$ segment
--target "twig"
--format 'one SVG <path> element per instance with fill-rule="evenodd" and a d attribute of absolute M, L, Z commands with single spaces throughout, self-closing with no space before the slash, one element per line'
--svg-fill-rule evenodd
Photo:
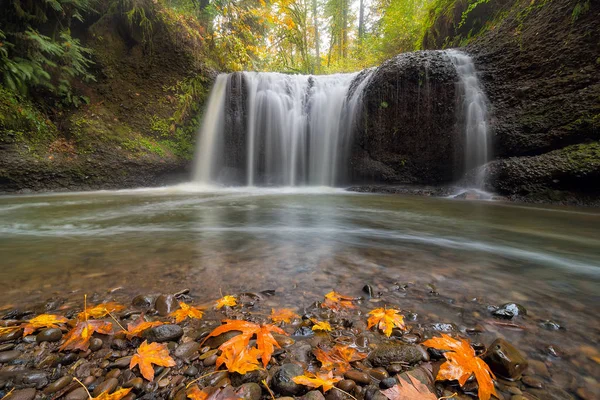
<path fill-rule="evenodd" d="M 3 399 L 0 399 L 1 400 L 3 400 L 8 399 L 8 398 L 15 389 L 14 386 L 6 395 L 1 398 Z"/>
<path fill-rule="evenodd" d="M 450 399 L 456 397 L 457 397 L 458 393 L 457 392 L 453 393 L 453 394 L 449 396 L 444 396 L 437 399 L 439 400 Z"/>
<path fill-rule="evenodd" d="M 73 381 L 74 380 L 82 386 L 88 395 L 89 399 L 91 399 L 93 398 L 86 386 L 77 378 L 75 377 L 73 377 Z"/>
<path fill-rule="evenodd" d="M 272 399 L 275 400 L 275 398 L 274 394 L 268 385 L 265 378 L 261 381 L 265 387 L 268 391 L 271 396 Z"/>
<path fill-rule="evenodd" d="M 105 308 L 105 309 L 108 314 L 115 322 L 123 331 L 127 332 L 127 329 L 125 329 L 111 313 Z"/>
<path fill-rule="evenodd" d="M 186 385 L 186 389 L 187 389 L 194 383 L 205 377 L 215 374 L 223 371 L 213 371 L 213 372 L 203 375 L 191 381 Z"/>
<path fill-rule="evenodd" d="M 334 386 L 333 385 L 333 389 L 335 389 L 347 395 L 353 399 L 355 400 L 359 400 L 357 399 L 349 393 L 341 389 Z"/>

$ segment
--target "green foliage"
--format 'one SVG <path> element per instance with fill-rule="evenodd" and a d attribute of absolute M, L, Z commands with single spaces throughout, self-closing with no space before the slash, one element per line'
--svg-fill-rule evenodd
<path fill-rule="evenodd" d="M 28 101 L 18 94 L 4 88 L 0 87 L 0 141 L 15 140 L 26 140 L 31 143 L 35 143 L 52 139 L 56 134 L 56 127 L 38 110 Z"/>
<path fill-rule="evenodd" d="M 477 6 L 488 3 L 491 0 L 477 0 L 473 1 L 470 1 L 469 4 L 468 8 L 462 13 L 461 20 L 458 26 L 459 28 L 463 26 L 466 22 L 469 15 Z"/>
<path fill-rule="evenodd" d="M 572 21 L 573 23 L 577 21 L 581 16 L 586 14 L 589 11 L 590 7 L 590 0 L 585 0 L 587 1 L 581 1 L 577 3 L 573 9 L 572 14 Z"/>

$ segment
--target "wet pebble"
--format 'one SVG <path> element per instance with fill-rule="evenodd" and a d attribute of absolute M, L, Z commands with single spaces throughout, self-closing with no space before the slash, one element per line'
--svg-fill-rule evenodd
<path fill-rule="evenodd" d="M 125 388 L 133 388 L 138 391 L 142 388 L 144 382 L 142 378 L 136 377 L 134 378 L 129 380 L 123 384 L 124 389 Z"/>
<path fill-rule="evenodd" d="M 139 295 L 135 297 L 134 297 L 132 301 L 132 305 L 136 307 L 143 308 L 151 308 L 154 303 L 154 299 L 152 296 L 146 295 Z"/>
<path fill-rule="evenodd" d="M 375 368 L 367 370 L 367 373 L 372 377 L 377 380 L 382 380 L 389 377 L 389 375 L 385 368 L 379 367 L 380 368 Z"/>
<path fill-rule="evenodd" d="M 206 367 L 208 367 L 216 364 L 216 361 L 218 357 L 217 353 L 212 355 L 203 360 L 203 365 Z"/>
<path fill-rule="evenodd" d="M 305 396 L 301 397 L 301 400 L 324 400 L 325 398 L 321 392 L 316 390 L 312 390 L 304 395 Z"/>
<path fill-rule="evenodd" d="M 154 327 L 145 331 L 142 335 L 150 342 L 165 342 L 178 340 L 183 334 L 183 329 L 179 325 L 169 324 Z"/>
<path fill-rule="evenodd" d="M 184 372 L 184 375 L 191 377 L 195 376 L 197 375 L 199 371 L 197 367 L 193 366 L 189 366 Z"/>
<path fill-rule="evenodd" d="M 32 371 L 27 373 L 23 373 L 21 376 L 23 384 L 28 386 L 33 385 L 37 388 L 40 389 L 48 384 L 48 379 L 46 373 L 41 371 Z"/>
<path fill-rule="evenodd" d="M 525 385 L 530 387 L 535 388 L 541 389 L 543 386 L 543 382 L 538 378 L 531 376 L 523 376 L 522 381 Z"/>
<path fill-rule="evenodd" d="M 16 350 L 10 350 L 8 351 L 0 352 L 0 363 L 7 363 L 16 359 L 22 354 L 20 351 Z"/>
<path fill-rule="evenodd" d="M 125 368 L 129 368 L 130 363 L 132 358 L 132 356 L 125 356 L 127 357 L 123 357 L 116 359 L 112 364 L 108 365 L 113 368 L 118 368 L 122 369 Z"/>
<path fill-rule="evenodd" d="M 89 349 L 94 352 L 99 350 L 102 348 L 103 344 L 103 343 L 102 339 L 98 338 L 93 338 L 90 340 L 90 344 Z"/>
<path fill-rule="evenodd" d="M 89 397 L 86 391 L 83 387 L 80 387 L 70 392 L 65 396 L 65 400 L 87 400 Z"/>
<path fill-rule="evenodd" d="M 160 295 L 156 300 L 155 304 L 155 308 L 160 316 L 166 316 L 170 314 L 178 308 L 179 306 L 177 299 L 173 295 L 169 294 L 170 295 Z"/>
<path fill-rule="evenodd" d="M 294 377 L 301 375 L 305 372 L 302 367 L 296 364 L 287 363 L 282 365 L 280 369 L 274 374 L 271 383 L 274 390 L 281 394 L 288 395 L 295 395 L 300 393 L 304 388 L 300 385 L 296 384 L 293 380 Z"/>
<path fill-rule="evenodd" d="M 44 329 L 37 334 L 36 337 L 36 341 L 37 343 L 48 342 L 56 342 L 61 340 L 63 335 L 61 330 L 57 328 L 47 328 L 49 329 Z"/>
<path fill-rule="evenodd" d="M 18 329 L 13 331 L 2 334 L 0 334 L 0 343 L 18 339 L 19 338 L 21 337 L 23 333 L 23 329 Z"/>
<path fill-rule="evenodd" d="M 483 357 L 486 362 L 494 373 L 509 380 L 514 380 L 519 378 L 528 365 L 527 361 L 515 347 L 503 339 L 498 338 L 492 343 Z"/>
<path fill-rule="evenodd" d="M 523 315 L 527 315 L 527 310 L 521 305 L 517 303 L 505 303 L 491 313 L 497 317 L 507 319 L 511 319 L 516 316 Z"/>
<path fill-rule="evenodd" d="M 122 339 L 118 338 L 114 340 L 113 340 L 110 347 L 116 350 L 123 350 L 127 348 L 128 346 L 126 341 Z"/>
<path fill-rule="evenodd" d="M 561 329 L 561 325 L 555 322 L 550 320 L 547 320 L 540 323 L 540 326 L 548 330 L 557 330 Z"/>
<path fill-rule="evenodd" d="M 426 351 L 419 346 L 414 345 L 396 344 L 384 344 L 378 346 L 368 357 L 369 361 L 375 366 L 380 366 L 384 367 L 394 363 L 398 363 L 415 364 L 421 361 L 428 361 L 429 357 Z"/>
<path fill-rule="evenodd" d="M 51 394 L 56 392 L 62 389 L 71 383 L 73 379 L 70 375 L 67 375 L 60 378 L 54 382 L 50 384 L 44 389 L 44 393 L 47 394 Z"/>
<path fill-rule="evenodd" d="M 396 385 L 399 382 L 393 377 L 389 377 L 380 381 L 379 385 L 381 389 L 386 390 L 384 389 L 388 389 Z"/>
<path fill-rule="evenodd" d="M 95 397 L 99 396 L 101 393 L 106 392 L 111 393 L 115 390 L 118 385 L 118 380 L 114 378 L 110 378 L 97 385 L 92 394 Z"/>
<path fill-rule="evenodd" d="M 121 372 L 119 369 L 113 369 L 106 374 L 106 378 L 117 378 L 120 376 Z"/>
<path fill-rule="evenodd" d="M 236 395 L 243 400 L 260 400 L 262 393 L 262 389 L 258 384 L 253 382 L 249 382 L 241 385 L 236 392 Z"/>
<path fill-rule="evenodd" d="M 352 392 L 356 386 L 356 382 L 352 380 L 348 379 L 345 379 L 338 382 L 337 385 L 338 388 L 347 392 Z"/>
<path fill-rule="evenodd" d="M 347 371 L 344 375 L 345 378 L 353 381 L 359 384 L 366 385 L 368 385 L 371 381 L 369 374 L 356 370 L 349 370 L 351 371 Z"/>
<path fill-rule="evenodd" d="M 1 345 L 0 346 L 0 352 L 9 351 L 7 350 L 12 350 L 15 346 L 15 344 L 13 343 L 5 343 Z"/>
<path fill-rule="evenodd" d="M 177 357 L 186 360 L 192 359 L 193 356 L 197 356 L 200 345 L 199 343 L 192 341 L 181 344 L 177 347 L 173 353 Z"/>
<path fill-rule="evenodd" d="M 74 362 L 78 360 L 78 354 L 76 353 L 68 353 L 59 359 L 59 363 L 63 365 L 63 366 L 72 364 Z"/>
<path fill-rule="evenodd" d="M 36 394 L 36 389 L 32 388 L 28 388 L 26 389 L 16 390 L 12 392 L 10 396 L 7 397 L 7 399 L 14 400 L 32 400 L 35 398 Z"/>

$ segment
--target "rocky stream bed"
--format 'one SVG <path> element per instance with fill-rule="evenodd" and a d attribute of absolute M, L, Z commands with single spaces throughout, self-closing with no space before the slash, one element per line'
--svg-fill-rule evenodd
<path fill-rule="evenodd" d="M 87 302 L 94 304 L 116 301 L 126 305 L 104 320 L 113 323 L 113 335 L 93 334 L 87 350 L 59 350 L 82 308 L 83 302 L 80 294 L 59 296 L 27 308 L 6 305 L 1 308 L 0 335 L 0 399 L 12 400 L 53 399 L 86 400 L 89 394 L 75 379 L 80 380 L 94 397 L 123 388 L 132 388 L 124 399 L 187 399 L 186 386 L 195 381 L 206 393 L 230 386 L 228 393 L 215 398 L 267 399 L 271 398 L 315 400 L 322 399 L 386 399 L 383 391 L 412 376 L 427 386 L 437 397 L 450 396 L 459 399 L 477 398 L 477 382 L 472 378 L 461 388 L 456 381 L 434 381 L 444 360 L 443 352 L 421 345 L 425 340 L 445 334 L 467 340 L 496 376 L 494 383 L 499 398 L 515 400 L 554 399 L 596 399 L 600 394 L 600 386 L 595 377 L 600 376 L 600 353 L 595 343 L 566 351 L 549 341 L 535 354 L 526 354 L 494 332 L 519 331 L 534 343 L 549 333 L 565 330 L 557 323 L 528 315 L 526 308 L 516 302 L 499 305 L 479 304 L 481 312 L 472 312 L 472 305 L 460 305 L 461 299 L 449 299 L 458 313 L 471 313 L 472 324 L 463 326 L 443 322 L 444 316 L 418 314 L 404 308 L 400 311 L 406 323 L 406 329 L 394 328 L 389 339 L 380 331 L 367 328 L 368 311 L 378 308 L 401 308 L 392 302 L 398 291 L 429 298 L 439 295 L 432 286 L 427 292 L 409 284 L 391 283 L 387 287 L 364 285 L 363 296 L 352 299 L 353 308 L 337 310 L 323 307 L 322 298 L 307 304 L 297 303 L 296 314 L 288 323 L 277 323 L 287 334 L 272 334 L 279 345 L 266 367 L 243 374 L 216 368 L 219 346 L 241 332 L 234 331 L 209 338 L 210 333 L 225 320 L 244 320 L 262 324 L 269 323 L 270 312 L 278 306 L 279 290 L 235 294 L 237 305 L 218 309 L 201 293 L 193 293 L 186 289 L 174 294 L 143 294 L 128 300 L 117 290 L 89 295 Z M 320 363 L 315 356 L 315 349 L 344 345 L 365 354 L 365 359 L 352 362 L 336 385 L 339 390 L 319 391 L 295 383 L 292 379 L 306 371 L 318 371 Z M 143 340 L 165 344 L 175 362 L 171 367 L 155 367 L 153 382 L 144 379 L 137 367 L 130 369 L 131 359 Z M 37 330 L 23 337 L 23 328 L 10 329 L 43 314 L 56 314 L 70 319 L 65 325 Z M 140 316 L 148 321 L 162 321 L 163 325 L 151 327 L 138 336 L 129 339 L 117 328 L 140 320 Z M 176 324 L 171 316 L 180 306 L 180 301 L 204 309 L 203 319 L 188 319 Z M 333 329 L 328 332 L 314 331 L 316 320 L 328 322 Z"/>

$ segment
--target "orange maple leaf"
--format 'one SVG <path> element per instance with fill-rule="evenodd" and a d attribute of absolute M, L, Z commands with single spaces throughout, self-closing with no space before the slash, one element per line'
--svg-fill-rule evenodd
<path fill-rule="evenodd" d="M 331 309 L 335 311 L 338 311 L 344 308 L 352 309 L 357 307 L 352 302 L 354 299 L 351 297 L 342 295 L 334 291 L 331 291 L 325 295 L 325 300 L 322 304 L 322 307 Z"/>
<path fill-rule="evenodd" d="M 186 390 L 186 397 L 192 400 L 207 400 L 209 396 L 206 392 L 202 391 L 197 385 L 193 385 Z"/>
<path fill-rule="evenodd" d="M 437 349 L 446 351 L 444 355 L 447 361 L 440 367 L 436 380 L 457 380 L 462 387 L 465 384 L 471 375 L 474 374 L 479 386 L 478 394 L 480 399 L 485 400 L 489 400 L 492 394 L 498 397 L 495 390 L 493 380 L 495 377 L 489 367 L 481 358 L 477 357 L 474 350 L 467 341 L 460 339 L 455 339 L 443 333 L 441 338 L 436 337 L 423 342 L 423 345 Z"/>
<path fill-rule="evenodd" d="M 322 364 L 321 368 L 327 371 L 334 370 L 340 373 L 343 373 L 350 369 L 350 363 L 352 362 L 361 360 L 367 357 L 367 353 L 360 353 L 357 349 L 342 345 L 337 344 L 331 349 L 316 348 L 313 352 L 317 359 Z"/>
<path fill-rule="evenodd" d="M 61 351 L 78 349 L 85 352 L 89 347 L 89 342 L 94 332 L 102 334 L 112 334 L 112 323 L 99 320 L 93 320 L 91 321 L 81 321 L 70 331 L 65 336 L 65 341 L 59 349 Z"/>
<path fill-rule="evenodd" d="M 283 308 L 278 310 L 272 309 L 272 313 L 269 317 L 272 321 L 276 323 L 279 322 L 290 323 L 292 319 L 299 318 L 299 314 L 298 316 L 292 309 L 287 308 Z"/>
<path fill-rule="evenodd" d="M 260 364 L 257 358 L 262 354 L 256 347 L 249 348 L 243 344 L 243 341 L 239 340 L 235 344 L 227 347 L 222 351 L 221 356 L 217 357 L 216 366 L 218 369 L 224 362 L 229 372 L 236 372 L 242 375 L 255 370 L 260 369 Z"/>
<path fill-rule="evenodd" d="M 133 369 L 137 365 L 139 365 L 140 372 L 145 379 L 152 382 L 154 378 L 154 370 L 151 364 L 167 367 L 171 367 L 176 365 L 176 362 L 170 357 L 168 348 L 165 344 L 153 343 L 149 344 L 145 340 L 137 350 L 136 354 L 134 354 L 130 362 L 130 369 Z"/>
<path fill-rule="evenodd" d="M 85 310 L 78 314 L 78 320 L 84 320 L 88 318 L 93 318 L 97 319 L 102 318 L 112 313 L 122 311 L 126 307 L 122 305 L 115 302 L 108 302 L 89 308 L 83 309 Z M 87 312 L 87 317 L 85 316 Z"/>
<path fill-rule="evenodd" d="M 287 335 L 281 328 L 269 324 L 261 325 L 246 321 L 240 320 L 222 320 L 225 324 L 218 327 L 211 332 L 207 337 L 216 336 L 229 331 L 238 331 L 243 332 L 239 335 L 234 337 L 221 345 L 219 348 L 223 351 L 230 346 L 238 346 L 240 342 L 245 346 L 248 346 L 250 340 L 255 334 L 258 350 L 265 368 L 270 360 L 275 347 L 279 348 L 279 345 L 272 335 L 272 332 Z"/>
<path fill-rule="evenodd" d="M 402 315 L 400 315 L 398 310 L 392 309 L 377 308 L 369 312 L 370 317 L 368 319 L 368 329 L 374 326 L 383 331 L 386 336 L 390 337 L 394 327 L 404 330 L 406 329 Z"/>
<path fill-rule="evenodd" d="M 328 321 L 320 321 L 313 319 L 310 321 L 314 324 L 312 328 L 313 331 L 325 331 L 327 332 L 332 331 L 332 328 Z"/>
<path fill-rule="evenodd" d="M 146 330 L 153 327 L 163 325 L 163 323 L 159 321 L 146 321 L 142 314 L 138 319 L 133 322 L 128 324 L 125 333 L 128 339 L 135 337 L 141 337 L 142 333 Z"/>
<path fill-rule="evenodd" d="M 390 400 L 437 400 L 437 396 L 429 390 L 429 388 L 411 375 L 407 375 L 412 383 L 410 383 L 401 378 L 399 379 L 399 383 L 388 389 L 380 391 Z"/>
<path fill-rule="evenodd" d="M 90 400 L 120 400 L 128 394 L 132 389 L 133 388 L 127 388 L 125 389 L 123 388 L 116 391 L 111 394 L 108 393 L 108 391 L 103 392 L 97 397 L 90 398 Z"/>
<path fill-rule="evenodd" d="M 188 318 L 197 319 L 202 319 L 203 315 L 203 311 L 199 309 L 189 305 L 183 302 L 179 302 L 180 309 L 176 310 L 170 315 L 176 318 L 176 324 L 181 322 Z"/>
<path fill-rule="evenodd" d="M 61 324 L 68 322 L 68 319 L 62 316 L 47 314 L 42 314 L 30 320 L 26 323 L 21 326 L 25 329 L 23 335 L 26 336 L 41 328 L 58 328 L 60 323 Z"/>
<path fill-rule="evenodd" d="M 186 394 L 189 399 L 194 400 L 242 400 L 235 392 L 231 386 L 226 386 L 222 388 L 218 388 L 211 393 L 209 388 L 209 393 L 202 390 L 196 385 L 195 385 L 186 390 Z"/>
<path fill-rule="evenodd" d="M 342 378 L 333 376 L 333 372 L 329 371 L 328 373 L 322 372 L 318 372 L 314 374 L 307 371 L 302 375 L 291 378 L 297 384 L 307 386 L 313 388 L 318 388 L 322 386 L 323 392 L 327 392 L 334 387 L 335 383 L 339 382 Z"/>
<path fill-rule="evenodd" d="M 216 301 L 215 305 L 216 309 L 220 309 L 225 306 L 233 307 L 237 305 L 237 301 L 235 297 L 233 296 L 227 295 Z"/>

